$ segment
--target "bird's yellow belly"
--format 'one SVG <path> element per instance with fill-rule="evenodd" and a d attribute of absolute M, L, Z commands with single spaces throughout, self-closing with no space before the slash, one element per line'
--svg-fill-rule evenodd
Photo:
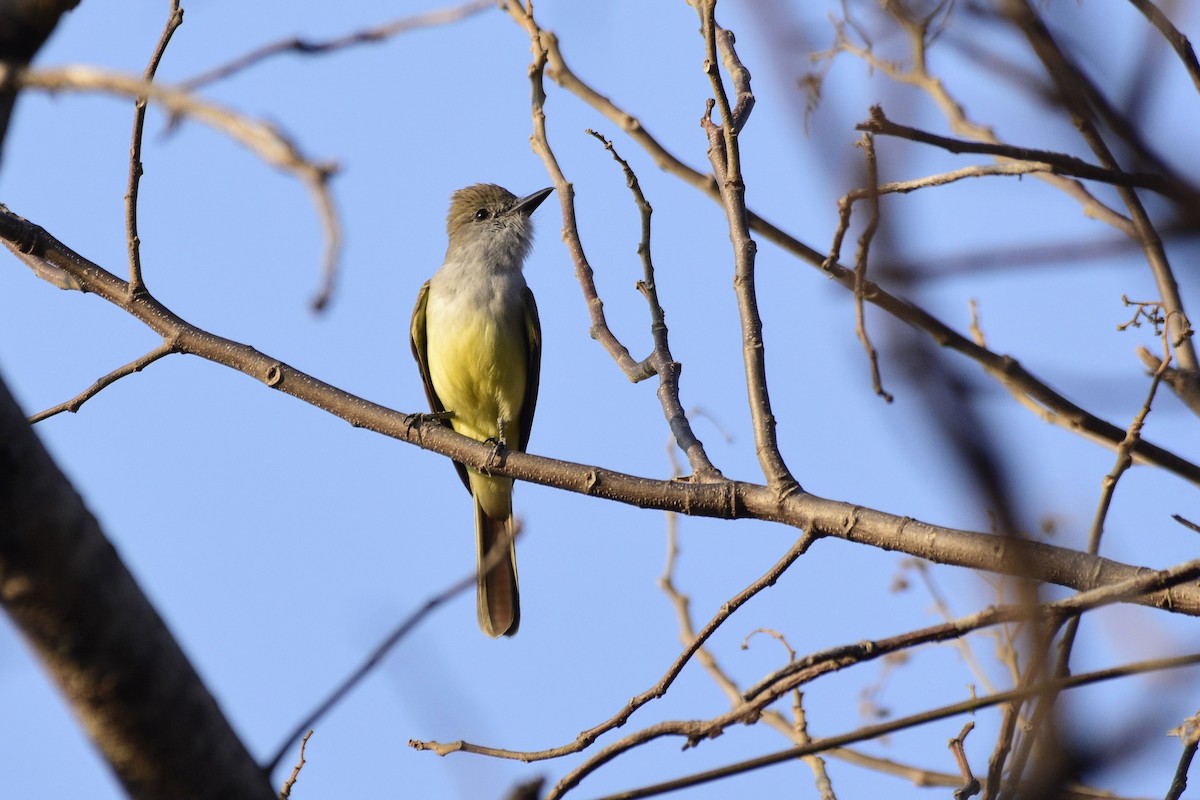
<path fill-rule="evenodd" d="M 450 425 L 459 433 L 483 441 L 491 439 L 502 440 L 515 447 L 519 433 L 517 426 L 526 386 L 527 345 L 517 326 L 460 313 L 451 324 L 428 325 L 428 359 L 433 386 L 445 409 L 453 414 Z"/>

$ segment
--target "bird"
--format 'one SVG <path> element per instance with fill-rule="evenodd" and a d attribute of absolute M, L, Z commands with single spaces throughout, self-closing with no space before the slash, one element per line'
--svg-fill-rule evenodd
<path fill-rule="evenodd" d="M 447 220 L 448 246 L 443 264 L 420 289 L 411 323 L 411 344 L 434 419 L 463 435 L 522 453 L 527 447 L 538 394 L 542 336 L 536 301 L 521 272 L 533 242 L 532 214 L 553 190 L 552 186 L 520 198 L 496 184 L 481 183 L 462 188 L 452 195 Z M 477 612 L 480 628 L 491 638 L 515 635 L 520 625 L 520 610 L 512 509 L 513 479 L 484 473 L 454 461 L 455 468 L 474 501 L 477 562 Z"/>

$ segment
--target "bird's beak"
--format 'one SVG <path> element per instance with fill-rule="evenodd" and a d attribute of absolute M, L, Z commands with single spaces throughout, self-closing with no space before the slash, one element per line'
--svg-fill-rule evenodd
<path fill-rule="evenodd" d="M 511 211 L 522 213 L 527 216 L 531 215 L 536 208 L 546 199 L 553 190 L 552 186 L 533 193 L 518 200 Z"/>

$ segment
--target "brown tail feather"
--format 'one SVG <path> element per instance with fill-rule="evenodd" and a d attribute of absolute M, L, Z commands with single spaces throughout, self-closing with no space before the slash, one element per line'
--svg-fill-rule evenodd
<path fill-rule="evenodd" d="M 477 542 L 477 564 L 481 567 L 494 546 L 498 546 L 507 550 L 487 572 L 479 574 L 477 585 L 477 605 L 478 619 L 481 629 L 490 637 L 511 636 L 517 632 L 520 620 L 519 597 L 511 514 L 501 518 L 490 518 L 477 501 L 475 505 Z"/>

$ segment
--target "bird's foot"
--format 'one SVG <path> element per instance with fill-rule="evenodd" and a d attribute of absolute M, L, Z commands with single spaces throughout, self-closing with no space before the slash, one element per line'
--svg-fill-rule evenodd
<path fill-rule="evenodd" d="M 419 412 L 406 415 L 405 419 L 406 433 L 411 432 L 412 428 L 428 421 L 447 422 L 454 417 L 453 411 L 442 411 L 440 412 Z"/>

